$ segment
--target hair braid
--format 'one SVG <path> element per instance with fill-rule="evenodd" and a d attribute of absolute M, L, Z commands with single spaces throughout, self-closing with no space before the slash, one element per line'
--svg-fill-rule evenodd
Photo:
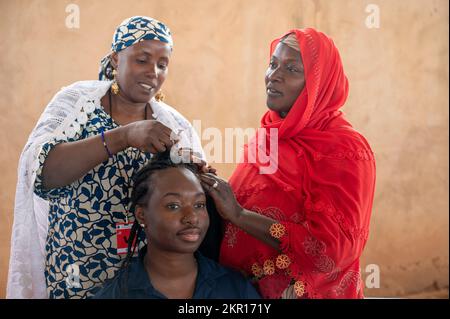
<path fill-rule="evenodd" d="M 190 170 L 195 174 L 198 174 L 198 168 L 195 164 L 187 163 L 176 164 L 171 161 L 170 156 L 170 151 L 165 152 L 156 154 L 152 159 L 149 164 L 146 165 L 133 176 L 133 183 L 130 201 L 131 203 L 130 210 L 134 215 L 135 213 L 136 206 L 140 205 L 144 205 L 145 200 L 152 191 L 152 183 L 150 179 L 155 172 L 172 167 L 184 167 Z M 130 265 L 131 259 L 138 245 L 139 237 L 142 230 L 136 217 L 131 229 L 128 241 L 127 255 L 122 265 L 121 269 L 125 271 L 124 275 L 124 279 L 122 283 L 122 292 L 126 299 L 128 292 L 128 266 Z"/>

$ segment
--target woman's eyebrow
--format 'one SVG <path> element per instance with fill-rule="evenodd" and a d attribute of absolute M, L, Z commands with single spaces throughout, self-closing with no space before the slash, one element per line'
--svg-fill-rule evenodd
<path fill-rule="evenodd" d="M 284 62 L 293 62 L 300 63 L 300 60 L 297 58 L 290 58 L 282 60 Z"/>
<path fill-rule="evenodd" d="M 181 194 L 177 193 L 169 192 L 170 193 L 166 193 L 166 194 L 162 196 L 165 197 L 172 196 L 181 197 Z"/>
<path fill-rule="evenodd" d="M 135 53 L 138 55 L 143 54 L 145 55 L 152 56 L 151 52 L 143 50 L 141 50 Z"/>
<path fill-rule="evenodd" d="M 141 50 L 141 51 L 136 53 L 137 56 L 142 55 L 142 54 L 149 57 L 153 57 L 153 56 L 150 51 Z M 169 58 L 165 56 L 163 56 L 158 59 L 160 60 L 169 61 Z"/>
<path fill-rule="evenodd" d="M 283 62 L 293 62 L 300 63 L 301 61 L 300 59 L 296 58 L 291 58 L 281 59 L 277 57 L 274 55 L 272 55 L 271 58 L 271 60 L 275 60 Z"/>
<path fill-rule="evenodd" d="M 164 193 L 163 198 L 166 197 L 170 196 L 181 197 L 181 194 L 180 193 L 170 192 L 165 194 Z M 196 197 L 203 196 L 205 195 L 204 192 L 199 192 L 194 195 Z"/>

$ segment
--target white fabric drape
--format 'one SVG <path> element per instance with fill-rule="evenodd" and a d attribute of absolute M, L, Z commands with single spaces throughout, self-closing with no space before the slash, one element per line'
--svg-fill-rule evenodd
<path fill-rule="evenodd" d="M 100 100 L 106 93 L 111 85 L 112 81 L 81 81 L 61 89 L 54 97 L 47 106 L 30 135 L 21 155 L 18 167 L 18 175 L 14 211 L 14 220 L 11 241 L 11 249 L 6 298 L 48 298 L 44 274 L 45 260 L 45 244 L 48 231 L 48 224 L 49 202 L 34 194 L 34 183 L 39 165 L 38 157 L 44 144 L 54 139 L 65 141 L 72 137 L 86 125 L 89 115 L 97 108 L 101 108 Z M 180 135 L 181 139 L 174 149 L 183 148 L 191 148 L 205 160 L 205 156 L 201 146 L 200 140 L 187 120 L 175 110 L 166 104 L 152 99 L 150 102 L 156 119 Z"/>

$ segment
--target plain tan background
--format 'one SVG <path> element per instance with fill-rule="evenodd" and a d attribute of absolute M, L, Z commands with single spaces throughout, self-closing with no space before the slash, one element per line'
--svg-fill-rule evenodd
<path fill-rule="evenodd" d="M 377 185 L 370 236 L 362 261 L 363 273 L 367 264 L 379 265 L 381 273 L 379 289 L 365 289 L 366 296 L 405 296 L 448 297 L 448 211 L 449 205 L 448 188 L 448 85 L 449 79 L 448 50 L 448 0 L 277 0 L 230 0 L 226 1 L 210 0 L 106 1 L 0 0 L 0 148 L 0 164 L 2 176 L 0 200 L 0 297 L 4 297 L 9 257 L 9 247 L 18 159 L 29 134 L 47 103 L 61 87 L 79 80 L 96 79 L 99 60 L 108 52 L 115 27 L 125 18 L 134 15 L 148 15 L 167 23 L 173 32 L 175 46 L 168 79 L 164 87 L 168 103 L 174 106 L 190 120 L 202 120 L 202 127 L 216 127 L 223 132 L 225 128 L 256 128 L 265 109 L 264 74 L 268 61 L 268 48 L 271 40 L 293 27 L 315 27 L 331 36 L 339 48 L 350 83 L 350 95 L 344 110 L 349 120 L 370 142 L 377 158 Z M 72 30 L 66 27 L 66 6 L 73 3 L 80 7 L 80 27 Z M 366 28 L 366 6 L 372 3 L 380 8 L 380 28 Z M 214 164 L 222 176 L 229 177 L 236 164 Z"/>

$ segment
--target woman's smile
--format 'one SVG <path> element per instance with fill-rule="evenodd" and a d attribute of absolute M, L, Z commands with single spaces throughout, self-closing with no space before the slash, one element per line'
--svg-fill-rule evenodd
<path fill-rule="evenodd" d="M 267 87 L 266 92 L 268 96 L 268 97 L 275 98 L 283 96 L 283 93 L 280 91 L 276 89 L 270 84 Z"/>
<path fill-rule="evenodd" d="M 139 83 L 139 85 L 143 88 L 148 92 L 149 92 L 154 89 L 154 86 L 143 83 Z"/>

